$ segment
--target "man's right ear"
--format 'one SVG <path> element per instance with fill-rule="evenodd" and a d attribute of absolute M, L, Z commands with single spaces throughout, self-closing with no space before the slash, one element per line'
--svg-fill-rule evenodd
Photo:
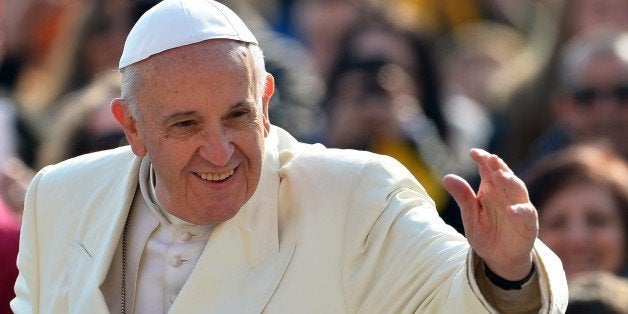
<path fill-rule="evenodd" d="M 146 155 L 147 151 L 146 147 L 144 144 L 138 129 L 136 120 L 131 113 L 124 99 L 116 98 L 111 101 L 111 110 L 114 117 L 122 128 L 131 147 L 135 155 L 142 157 Z"/>

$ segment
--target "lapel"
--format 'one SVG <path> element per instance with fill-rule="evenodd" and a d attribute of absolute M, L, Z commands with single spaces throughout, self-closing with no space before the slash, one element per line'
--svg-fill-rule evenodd
<path fill-rule="evenodd" d="M 266 150 L 260 182 L 256 191 L 235 217 L 217 226 L 214 230 L 197 265 L 171 308 L 169 313 L 261 313 L 277 287 L 293 256 L 295 243 L 279 243 L 278 221 L 279 163 L 276 132 L 271 132 L 266 140 Z"/>
<path fill-rule="evenodd" d="M 109 313 L 104 298 L 99 287 L 104 281 L 115 253 L 138 182 L 137 178 L 141 159 L 134 156 L 117 165 L 116 172 L 111 175 L 112 179 L 108 182 L 104 182 L 102 190 L 98 191 L 86 204 L 82 204 L 85 208 L 76 209 L 92 215 L 86 215 L 71 243 L 68 258 L 68 303 L 71 313 Z"/>

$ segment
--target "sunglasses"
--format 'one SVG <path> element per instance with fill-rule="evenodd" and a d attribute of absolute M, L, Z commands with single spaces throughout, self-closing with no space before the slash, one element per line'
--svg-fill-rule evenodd
<path fill-rule="evenodd" d="M 614 100 L 622 104 L 628 104 L 628 83 L 625 84 L 620 84 L 610 88 L 604 89 L 593 87 L 587 86 L 583 86 L 575 88 L 571 91 L 571 95 L 576 102 L 581 105 L 588 106 L 592 105 L 596 101 L 604 99 Z"/>

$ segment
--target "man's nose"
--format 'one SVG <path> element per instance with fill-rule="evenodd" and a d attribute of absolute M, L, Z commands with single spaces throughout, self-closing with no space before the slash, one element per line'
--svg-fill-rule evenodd
<path fill-rule="evenodd" d="M 211 130 L 204 133 L 201 140 L 202 142 L 199 148 L 199 152 L 200 156 L 216 166 L 226 166 L 234 152 L 234 145 L 230 137 L 222 130 Z"/>

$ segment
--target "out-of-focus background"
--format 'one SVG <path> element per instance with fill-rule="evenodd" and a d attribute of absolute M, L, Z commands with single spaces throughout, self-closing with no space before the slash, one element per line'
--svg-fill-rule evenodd
<path fill-rule="evenodd" d="M 238 13 L 252 29 L 265 53 L 268 71 L 275 76 L 277 89 L 270 106 L 270 120 L 304 142 L 320 142 L 330 147 L 362 149 L 392 156 L 407 166 L 431 194 L 444 221 L 464 233 L 457 206 L 442 188 L 441 177 L 456 172 L 477 185 L 477 170 L 467 154 L 471 147 L 481 147 L 501 156 L 530 187 L 530 194 L 539 211 L 540 236 L 563 260 L 572 287 L 602 287 L 596 281 L 607 276 L 579 276 L 601 270 L 620 279 L 611 286 L 626 286 L 628 250 L 628 46 L 628 0 L 227 0 L 222 2 Z M 156 0 L 0 0 L 0 269 L 0 313 L 7 310 L 17 269 L 15 263 L 24 193 L 35 171 L 77 155 L 127 144 L 110 112 L 109 103 L 120 94 L 117 65 L 128 31 L 143 12 L 155 4 Z M 604 306 L 627 307 L 625 297 L 599 301 L 589 288 L 575 288 L 573 299 L 594 299 Z M 576 277 L 595 279 L 576 281 Z"/>

